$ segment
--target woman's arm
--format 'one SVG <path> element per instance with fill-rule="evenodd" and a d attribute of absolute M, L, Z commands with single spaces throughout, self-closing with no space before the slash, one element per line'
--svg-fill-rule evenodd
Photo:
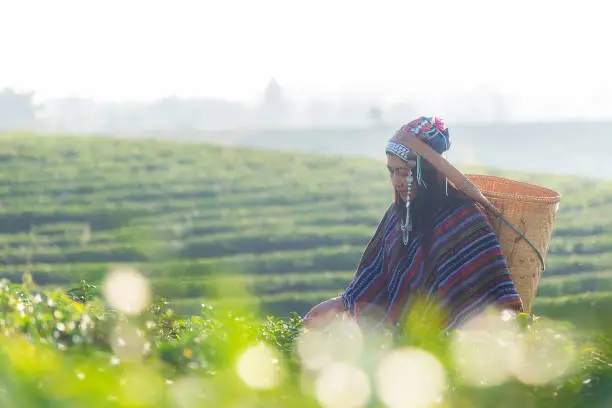
<path fill-rule="evenodd" d="M 344 309 L 343 301 L 341 296 L 337 296 L 337 297 L 326 300 L 316 305 L 307 313 L 303 319 L 303 324 L 307 325 L 310 324 L 318 324 L 325 323 L 335 317 L 339 313 L 345 310 Z"/>
<path fill-rule="evenodd" d="M 362 256 L 354 278 L 343 293 L 336 297 L 320 303 L 311 309 L 305 317 L 303 322 L 323 321 L 333 317 L 336 313 L 347 312 L 354 317 L 358 317 L 366 309 L 381 300 L 386 293 L 386 276 L 383 271 L 384 249 L 384 235 L 387 224 L 388 216 L 391 206 L 387 211 L 379 223 Z"/>
<path fill-rule="evenodd" d="M 393 206 L 390 206 L 380 221 L 374 234 L 361 257 L 357 270 L 353 279 L 341 296 L 344 308 L 351 316 L 358 318 L 369 308 L 382 303 L 386 299 L 387 291 L 387 276 L 383 266 L 385 258 L 385 233 L 387 229 L 391 211 Z"/>

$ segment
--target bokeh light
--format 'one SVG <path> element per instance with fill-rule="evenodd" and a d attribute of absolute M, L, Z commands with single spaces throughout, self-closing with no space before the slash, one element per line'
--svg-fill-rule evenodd
<path fill-rule="evenodd" d="M 136 315 L 143 311 L 148 305 L 151 299 L 151 291 L 150 284 L 144 275 L 132 268 L 119 268 L 111 271 L 107 275 L 103 284 L 103 293 L 104 297 L 110 306 L 120 311 L 130 315 Z"/>
<path fill-rule="evenodd" d="M 309 369 L 314 371 L 322 369 L 333 362 L 347 362 L 349 363 L 358 361 L 363 352 L 364 342 L 363 334 L 358 324 L 352 319 L 335 319 L 327 325 L 319 328 L 305 330 L 298 339 L 296 346 L 299 357 L 304 365 Z"/>
<path fill-rule="evenodd" d="M 550 322 L 538 322 L 527 332 L 521 329 L 514 318 L 509 318 L 507 313 L 485 313 L 473 319 L 454 335 L 450 350 L 453 361 L 461 379 L 469 385 L 485 387 L 496 386 L 514 378 L 528 385 L 545 385 L 566 374 L 573 364 L 578 353 L 573 340 L 561 327 L 557 327 Z"/>
<path fill-rule="evenodd" d="M 365 372 L 359 367 L 352 364 L 340 362 L 336 362 L 325 367 L 319 374 L 316 383 L 316 396 L 320 404 L 326 408 L 357 408 L 366 406 L 371 394 L 371 388 L 369 379 Z"/>
<path fill-rule="evenodd" d="M 255 389 L 269 389 L 273 388 L 279 384 L 281 376 L 278 357 L 269 347 L 262 343 L 250 347 L 242 353 L 237 363 L 236 369 L 241 380 L 249 387 Z"/>
<path fill-rule="evenodd" d="M 515 320 L 511 319 L 507 313 L 497 314 L 488 311 L 474 318 L 453 335 L 450 351 L 453 361 L 461 379 L 470 386 L 485 387 L 498 385 L 508 380 L 513 374 L 517 362 L 521 358 L 523 345 L 517 338 L 519 328 Z"/>
<path fill-rule="evenodd" d="M 382 360 L 376 373 L 376 388 L 379 398 L 390 408 L 422 408 L 430 406 L 442 398 L 446 384 L 446 374 L 443 366 L 431 353 L 417 348 L 407 347 L 391 351 Z"/>
<path fill-rule="evenodd" d="M 520 336 L 524 345 L 522 357 L 515 366 L 514 374 L 517 379 L 525 384 L 538 386 L 550 383 L 567 374 L 576 360 L 578 353 L 575 343 L 568 332 L 564 331 L 560 326 L 548 321 L 542 321 L 537 324 L 536 334 Z"/>

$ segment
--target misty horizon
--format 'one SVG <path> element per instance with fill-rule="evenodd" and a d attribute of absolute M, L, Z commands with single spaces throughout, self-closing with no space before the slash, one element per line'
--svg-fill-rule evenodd
<path fill-rule="evenodd" d="M 611 176 L 594 165 L 605 162 L 612 140 L 609 129 L 612 122 L 612 62 L 605 51 L 612 34 L 605 3 L 589 0 L 576 5 L 544 0 L 536 2 L 524 0 L 503 4 L 482 0 L 410 2 L 387 0 L 369 2 L 315 0 L 299 4 L 277 0 L 129 1 L 21 0 L 0 5 L 4 21 L 0 28 L 0 44 L 9 63 L 0 64 L 0 130 L 192 140 L 236 145 L 340 153 L 344 142 L 361 138 L 355 154 L 371 154 L 390 130 L 420 115 L 441 117 L 457 136 L 458 160 L 489 165 L 504 164 L 545 170 Z M 575 144 L 576 138 L 590 138 L 586 147 Z M 532 157 L 523 164 L 521 148 Z"/>
<path fill-rule="evenodd" d="M 502 5 L 481 0 L 411 2 L 384 0 L 374 3 L 340 0 L 332 2 L 317 0 L 302 4 L 272 0 L 253 3 L 245 0 L 209 1 L 118 1 L 23 0 L 0 5 L 4 20 L 0 28 L 0 44 L 9 63 L 0 64 L 0 89 L 10 88 L 20 92 L 35 92 L 35 102 L 44 104 L 59 99 L 86 99 L 102 105 L 149 103 L 173 97 L 183 100 L 217 100 L 251 107 L 259 103 L 269 78 L 275 78 L 293 104 L 305 105 L 318 101 L 334 105 L 365 102 L 385 109 L 409 103 L 418 113 L 446 118 L 449 122 L 470 121 L 580 120 L 612 120 L 612 62 L 605 51 L 612 34 L 605 3 L 589 0 L 576 5 L 544 0 L 536 2 L 521 0 Z M 413 114 L 407 111 L 402 120 L 406 120 Z"/>

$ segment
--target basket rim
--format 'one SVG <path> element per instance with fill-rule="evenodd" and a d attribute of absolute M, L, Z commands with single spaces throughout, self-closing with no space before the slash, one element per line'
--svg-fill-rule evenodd
<path fill-rule="evenodd" d="M 488 190 L 478 186 L 479 189 L 489 197 L 527 201 L 554 204 L 559 203 L 561 198 L 561 194 L 555 190 L 528 182 L 511 179 L 501 176 L 488 175 L 484 174 L 466 174 L 467 178 L 473 181 L 477 181 L 479 179 L 489 179 L 509 185 L 518 185 L 532 188 L 546 194 L 546 196 L 537 196 L 528 194 L 504 193 Z"/>

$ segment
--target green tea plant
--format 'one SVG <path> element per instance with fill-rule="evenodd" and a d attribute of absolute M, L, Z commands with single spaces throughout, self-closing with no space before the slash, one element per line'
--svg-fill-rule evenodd
<path fill-rule="evenodd" d="M 608 338 L 582 335 L 571 325 L 532 316 L 487 316 L 460 332 L 442 333 L 436 330 L 435 317 L 427 322 L 408 320 L 403 331 L 387 328 L 369 331 L 367 322 L 357 325 L 352 319 L 340 318 L 322 327 L 304 327 L 297 313 L 285 319 L 204 305 L 198 314 L 188 316 L 175 313 L 166 299 L 154 297 L 140 310 L 131 310 L 110 296 L 108 290 L 84 281 L 80 287 L 66 291 L 41 291 L 27 284 L 15 285 L 5 280 L 0 283 L 0 399 L 3 407 L 74 407 L 79 406 L 110 407 L 216 407 L 220 406 L 331 407 L 357 406 L 378 407 L 421 406 L 460 407 L 514 406 L 553 407 L 604 406 L 612 395 L 609 383 L 611 350 Z M 109 307 L 114 301 L 119 308 Z"/>

